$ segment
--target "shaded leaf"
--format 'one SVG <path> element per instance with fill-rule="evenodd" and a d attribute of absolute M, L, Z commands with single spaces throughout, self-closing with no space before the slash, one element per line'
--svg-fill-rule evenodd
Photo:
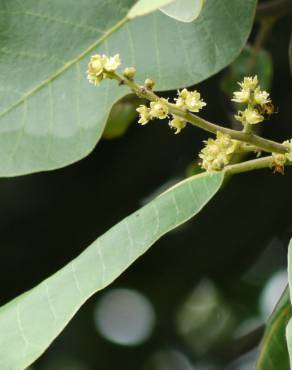
<path fill-rule="evenodd" d="M 0 176 L 13 176 L 37 171 L 54 169 L 67 165 L 84 157 L 92 150 L 101 136 L 109 113 L 113 103 L 130 91 L 124 87 L 118 87 L 114 81 L 106 81 L 97 88 L 89 84 L 85 77 L 89 56 L 96 53 L 120 54 L 123 62 L 123 67 L 134 66 L 138 69 L 137 80 L 142 83 L 146 77 L 155 78 L 157 90 L 166 90 L 194 84 L 205 79 L 226 66 L 238 55 L 245 43 L 252 25 L 256 0 L 208 0 L 200 16 L 195 22 L 187 23 L 178 22 L 166 16 L 159 11 L 127 23 L 127 15 L 135 0 L 111 0 L 107 1 L 89 0 L 71 2 L 69 9 L 67 0 L 44 0 L 40 1 L 26 0 L 0 0 L 0 20 L 1 28 L 0 51 L 1 91 L 0 108 Z"/>
<path fill-rule="evenodd" d="M 205 0 L 177 0 L 167 5 L 163 6 L 160 10 L 164 13 L 170 17 L 183 22 L 191 22 L 195 20 L 200 14 L 203 8 L 204 2 L 205 4 Z"/>
<path fill-rule="evenodd" d="M 103 139 L 114 139 L 122 136 L 126 132 L 130 125 L 134 121 L 138 114 L 136 111 L 136 109 L 141 102 L 141 100 L 134 95 L 130 95 L 122 99 L 114 105 L 109 116 L 105 129 L 103 133 Z"/>
<path fill-rule="evenodd" d="M 211 199 L 221 186 L 225 174 L 221 173 L 202 174 L 181 182 L 156 198 L 147 205 L 123 220 L 99 238 L 77 258 L 35 288 L 27 292 L 4 306 L 0 310 L 0 370 L 23 370 L 39 357 L 62 330 L 80 307 L 92 294 L 108 285 L 163 235 L 192 217 L 199 212 L 206 203 Z"/>
<path fill-rule="evenodd" d="M 292 310 L 290 300 L 289 289 L 286 288 L 267 323 L 265 333 L 261 345 L 256 366 L 256 370 L 290 370 L 288 353 L 285 335 L 286 326 L 288 321 L 292 314 Z"/>

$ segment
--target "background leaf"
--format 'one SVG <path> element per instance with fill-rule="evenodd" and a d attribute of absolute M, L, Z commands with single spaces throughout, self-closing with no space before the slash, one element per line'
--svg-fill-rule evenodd
<path fill-rule="evenodd" d="M 200 14 L 203 8 L 203 6 L 205 2 L 205 0 L 177 0 L 167 5 L 162 7 L 160 10 L 164 13 L 170 17 L 183 22 L 191 22 L 195 20 Z"/>
<path fill-rule="evenodd" d="M 23 370 L 38 358 L 65 326 L 80 307 L 92 294 L 108 285 L 122 273 L 126 268 L 149 248 L 157 240 L 164 234 L 183 223 L 199 212 L 218 190 L 222 183 L 224 175 L 222 172 L 213 174 L 203 174 L 183 181 L 159 196 L 143 208 L 126 218 L 99 238 L 78 257 L 54 275 L 35 288 L 12 301 L 0 309 L 0 370 Z"/>
<path fill-rule="evenodd" d="M 292 308 L 290 302 L 290 296 L 288 287 L 287 286 L 275 309 L 267 323 L 264 337 L 261 344 L 258 358 L 256 366 L 256 370 L 274 370 L 278 369 L 285 370 L 290 370 L 289 361 L 285 332 L 287 323 L 292 314 Z"/>
<path fill-rule="evenodd" d="M 127 14 L 134 0 L 125 0 L 121 2 L 116 0 L 106 1 L 86 0 L 82 2 L 73 2 L 68 9 L 67 0 L 45 0 L 38 2 L 27 0 L 21 2 L 14 0 L 0 0 L 0 21 L 1 26 L 0 53 L 1 88 L 0 111 L 0 176 L 13 176 L 43 170 L 53 169 L 67 165 L 82 158 L 91 151 L 102 134 L 111 106 L 129 90 L 119 87 L 112 81 L 105 81 L 98 89 L 87 83 L 85 72 L 90 55 L 96 53 L 121 54 L 123 66 L 135 65 L 138 71 L 137 79 L 142 82 L 146 76 L 156 79 L 156 85 L 159 90 L 172 89 L 199 82 L 220 70 L 234 59 L 244 45 L 251 28 L 256 1 L 252 0 L 245 1 L 211 0 L 207 2 L 199 19 L 193 23 L 185 24 L 173 20 L 159 12 L 137 19 L 125 25 Z"/>

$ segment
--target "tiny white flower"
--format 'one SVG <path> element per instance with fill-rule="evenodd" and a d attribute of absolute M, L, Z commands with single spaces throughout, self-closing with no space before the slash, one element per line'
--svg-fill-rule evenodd
<path fill-rule="evenodd" d="M 174 118 L 170 121 L 169 122 L 169 126 L 177 131 L 174 133 L 177 134 L 181 132 L 181 130 L 185 128 L 187 123 L 185 120 L 180 118 L 181 117 L 174 116 Z"/>
<path fill-rule="evenodd" d="M 253 77 L 244 77 L 244 80 L 240 83 L 239 84 L 243 90 L 250 89 L 254 90 L 257 86 L 258 84 L 258 80 L 257 75 Z"/>
<path fill-rule="evenodd" d="M 149 108 L 144 105 L 140 105 L 136 110 L 139 114 L 140 117 L 138 121 L 141 125 L 144 125 L 148 123 L 151 118 L 150 113 L 150 112 Z"/>
<path fill-rule="evenodd" d="M 269 98 L 269 93 L 268 93 L 265 91 L 261 91 L 259 87 L 257 88 L 256 88 L 254 92 L 254 96 L 253 99 L 255 104 L 263 105 L 268 103 L 272 101 Z"/>
<path fill-rule="evenodd" d="M 231 99 L 232 101 L 240 103 L 245 103 L 249 102 L 250 96 L 250 90 L 248 89 L 242 89 L 241 91 L 237 91 L 233 93 L 234 95 L 233 99 Z"/>
<path fill-rule="evenodd" d="M 114 55 L 116 56 L 111 57 L 107 57 L 104 65 L 104 69 L 108 72 L 114 72 L 121 63 L 121 61 L 119 55 L 119 54 Z"/>

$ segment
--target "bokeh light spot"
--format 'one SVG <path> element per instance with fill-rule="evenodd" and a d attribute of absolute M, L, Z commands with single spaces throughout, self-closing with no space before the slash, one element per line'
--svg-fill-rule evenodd
<path fill-rule="evenodd" d="M 140 293 L 136 291 L 128 289 L 113 289 L 107 293 L 99 300 L 94 313 L 94 318 L 96 326 L 101 335 L 110 341 L 118 344 L 131 346 L 140 344 L 146 341 L 151 334 L 154 326 L 155 318 L 153 307 L 147 298 Z"/>

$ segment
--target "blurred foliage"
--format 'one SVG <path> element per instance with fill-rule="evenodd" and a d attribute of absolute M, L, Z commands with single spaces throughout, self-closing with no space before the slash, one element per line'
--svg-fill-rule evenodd
<path fill-rule="evenodd" d="M 256 366 L 256 370 L 274 370 L 278 369 L 285 370 L 290 370 L 290 365 L 285 333 L 286 331 L 286 326 L 292 314 L 292 309 L 290 301 L 289 289 L 287 287 L 266 325 L 265 335 L 264 336 L 260 347 L 259 354 Z"/>

